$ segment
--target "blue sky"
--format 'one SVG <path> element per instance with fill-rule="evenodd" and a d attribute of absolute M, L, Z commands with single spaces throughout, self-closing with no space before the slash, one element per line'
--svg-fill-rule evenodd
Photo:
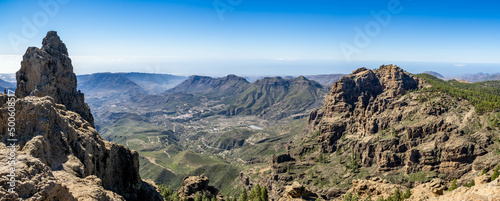
<path fill-rule="evenodd" d="M 19 70 L 21 57 L 28 46 L 41 46 L 41 41 L 48 30 L 56 30 L 68 47 L 77 74 L 97 72 L 117 72 L 134 71 L 156 73 L 223 75 L 231 73 L 242 75 L 283 75 L 347 73 L 361 66 L 374 68 L 382 64 L 394 63 L 415 74 L 430 69 L 446 75 L 478 72 L 497 73 L 500 66 L 500 3 L 493 1 L 362 0 L 220 0 L 118 1 L 70 0 L 10 1 L 0 0 L 0 73 L 11 73 Z"/>

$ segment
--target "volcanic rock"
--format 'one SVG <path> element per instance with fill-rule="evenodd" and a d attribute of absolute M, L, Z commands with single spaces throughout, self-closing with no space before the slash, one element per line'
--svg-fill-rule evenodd
<path fill-rule="evenodd" d="M 219 200 L 223 200 L 222 196 L 218 194 L 218 189 L 212 186 L 209 186 L 209 178 L 203 175 L 199 175 L 201 176 L 192 176 L 184 178 L 183 182 L 183 186 L 178 190 L 179 194 L 180 200 L 188 199 L 186 200 L 191 201 L 195 200 L 196 195 L 198 192 L 200 196 L 201 195 L 205 194 L 209 198 L 215 197 Z"/>
<path fill-rule="evenodd" d="M 57 104 L 62 104 L 69 110 L 80 114 L 90 125 L 94 126 L 94 120 L 89 107 L 84 101 L 84 94 L 77 90 L 77 81 L 76 76 L 73 71 L 73 67 L 65 44 L 60 39 L 56 31 L 49 31 L 43 40 L 41 49 L 34 47 L 28 48 L 21 63 L 21 68 L 16 74 L 17 82 L 16 95 L 19 99 L 28 96 L 36 96 L 40 97 L 47 96 L 51 96 Z"/>

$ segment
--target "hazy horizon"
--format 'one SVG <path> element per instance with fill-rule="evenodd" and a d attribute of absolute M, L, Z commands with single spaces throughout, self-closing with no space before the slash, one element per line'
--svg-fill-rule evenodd
<path fill-rule="evenodd" d="M 208 63 L 209 67 L 201 68 L 193 73 L 187 73 L 192 69 L 183 69 L 186 71 L 165 71 L 158 65 L 149 65 L 144 68 L 135 67 L 133 63 L 126 66 L 118 66 L 115 68 L 106 68 L 106 70 L 96 71 L 90 71 L 82 70 L 77 62 L 73 60 L 73 64 L 76 75 L 85 75 L 97 73 L 140 73 L 163 74 L 168 74 L 180 76 L 190 76 L 195 75 L 217 77 L 223 77 L 232 74 L 243 77 L 288 76 L 298 76 L 302 75 L 306 76 L 315 75 L 340 74 L 349 74 L 353 71 L 359 68 L 364 67 L 371 69 L 377 68 L 381 65 L 393 64 L 398 66 L 411 73 L 416 74 L 428 71 L 434 71 L 446 77 L 452 77 L 470 74 L 486 73 L 489 74 L 498 74 L 500 71 L 495 71 L 500 65 L 498 64 L 460 64 L 441 62 L 387 62 L 377 61 L 353 62 L 350 64 L 338 64 L 342 62 L 336 61 L 325 62 L 317 65 L 318 61 L 306 61 L 302 65 L 309 63 L 317 64 L 316 68 L 308 68 L 293 71 L 287 70 L 290 66 L 301 65 L 301 63 L 289 63 L 292 61 L 260 61 L 260 64 L 249 64 L 244 62 L 238 67 L 234 67 L 237 63 L 228 62 L 223 65 L 219 65 L 212 63 Z M 0 72 L 0 74 L 14 74 L 17 70 L 13 72 Z M 272 70 L 266 69 L 273 64 L 276 68 Z M 329 66 L 337 63 L 339 66 Z M 437 69 L 434 66 L 442 66 Z M 486 71 L 489 69 L 495 69 L 492 71 Z"/>

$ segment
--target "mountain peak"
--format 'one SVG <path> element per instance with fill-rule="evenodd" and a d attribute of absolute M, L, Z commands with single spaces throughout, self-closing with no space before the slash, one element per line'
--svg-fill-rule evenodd
<path fill-rule="evenodd" d="M 343 77 L 338 81 L 333 84 L 330 94 L 327 98 L 326 102 L 337 106 L 332 108 L 333 110 L 342 111 L 352 110 L 357 107 L 366 107 L 369 101 L 380 95 L 393 98 L 403 94 L 408 90 L 416 89 L 422 86 L 422 80 L 413 76 L 402 69 L 395 65 L 382 65 L 379 69 L 371 70 L 363 67 L 356 70 L 351 74 Z"/>
<path fill-rule="evenodd" d="M 68 55 L 68 52 L 66 46 L 62 41 L 58 35 L 56 31 L 49 31 L 46 36 L 43 40 L 42 45 L 42 50 L 43 50 L 52 54 L 55 54 L 60 53 L 66 55 Z"/>
<path fill-rule="evenodd" d="M 436 77 L 441 79 L 446 78 L 444 76 L 437 72 L 433 71 L 424 71 L 423 73 L 435 76 Z"/>
<path fill-rule="evenodd" d="M 206 76 L 193 75 L 195 76 L 191 76 L 186 80 L 172 89 L 167 90 L 167 92 L 179 92 L 191 94 L 210 94 L 215 95 L 212 93 L 223 94 L 231 94 L 236 92 L 236 91 L 240 92 L 244 90 L 249 83 L 245 78 L 234 75 L 229 75 L 225 77 L 218 78 L 214 78 Z"/>
<path fill-rule="evenodd" d="M 233 74 L 231 74 L 227 75 L 224 79 L 229 80 L 244 81 L 247 82 L 247 80 L 245 78 L 241 77 L 238 76 Z"/>
<path fill-rule="evenodd" d="M 56 103 L 65 105 L 67 109 L 78 113 L 93 126 L 93 117 L 88 106 L 84 101 L 84 96 L 81 92 L 77 91 L 77 79 L 74 73 L 72 64 L 67 52 L 66 45 L 60 39 L 56 31 L 49 31 L 43 41 L 43 45 L 41 49 L 34 47 L 30 47 L 24 55 L 21 64 L 21 68 L 16 74 L 17 83 L 16 94 L 19 98 L 30 96 L 36 96 L 40 97 L 49 96 L 53 98 Z"/>

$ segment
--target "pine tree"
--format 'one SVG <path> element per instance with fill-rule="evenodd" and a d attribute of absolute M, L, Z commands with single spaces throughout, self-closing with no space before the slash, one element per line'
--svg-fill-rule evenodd
<path fill-rule="evenodd" d="M 405 199 L 407 199 L 411 197 L 411 192 L 409 188 L 408 188 L 405 193 L 403 197 Z"/>
<path fill-rule="evenodd" d="M 496 179 L 500 176 L 499 169 L 500 171 L 500 164 L 494 171 L 493 176 L 492 174 L 491 181 L 492 181 Z"/>
<path fill-rule="evenodd" d="M 160 191 L 160 193 L 164 198 L 165 200 L 169 200 L 171 199 L 172 191 L 168 186 L 163 184 L 159 184 L 158 186 Z"/>
<path fill-rule="evenodd" d="M 456 183 L 456 179 L 455 178 L 452 182 L 451 187 L 450 186 L 449 191 L 452 191 L 456 189 L 457 187 Z"/>
<path fill-rule="evenodd" d="M 268 191 L 266 187 L 262 187 L 261 190 L 261 197 L 262 199 L 260 200 L 267 201 L 268 201 Z"/>
<path fill-rule="evenodd" d="M 242 188 L 242 192 L 240 196 L 240 200 L 238 201 L 248 201 L 247 192 L 245 188 Z"/>
<path fill-rule="evenodd" d="M 208 197 L 207 196 L 206 192 L 203 192 L 202 199 L 202 201 L 210 201 Z"/>
<path fill-rule="evenodd" d="M 202 198 L 202 194 L 201 196 L 200 192 L 197 192 L 195 195 L 194 201 L 203 201 Z"/>
<path fill-rule="evenodd" d="M 251 191 L 249 197 L 248 197 L 250 201 L 252 201 L 259 198 L 261 194 L 261 188 L 259 184 L 257 184 Z"/>
<path fill-rule="evenodd" d="M 393 196 L 393 200 L 398 201 L 403 200 L 401 199 L 402 197 L 401 193 L 399 189 L 399 188 L 396 188 L 395 192 Z"/>

